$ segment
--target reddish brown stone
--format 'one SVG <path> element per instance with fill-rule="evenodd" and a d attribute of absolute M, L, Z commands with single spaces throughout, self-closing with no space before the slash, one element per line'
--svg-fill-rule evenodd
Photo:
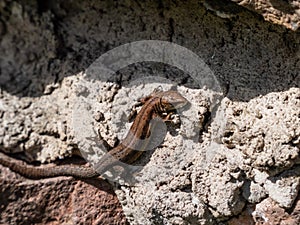
<path fill-rule="evenodd" d="M 0 167 L 0 224 L 46 224 L 50 225 L 61 224 L 127 224 L 120 204 L 110 185 L 106 182 L 100 179 L 86 180 L 77 180 L 73 178 L 65 177 L 61 177 L 39 180 L 29 180 L 13 173 L 8 168 Z"/>
<path fill-rule="evenodd" d="M 264 200 L 260 203 L 256 205 L 254 212 L 252 214 L 254 217 L 255 222 L 256 220 L 256 224 L 277 225 L 284 225 L 282 224 L 288 225 L 286 224 L 293 225 L 298 225 L 300 221 L 298 217 L 293 215 L 292 214 L 292 213 L 282 208 L 275 202 L 271 199 L 269 198 Z"/>
<path fill-rule="evenodd" d="M 298 225 L 300 222 L 300 199 L 299 195 L 294 205 L 291 209 L 287 210 L 283 208 L 279 207 L 279 205 L 275 202 L 272 199 L 268 198 L 264 200 L 260 203 L 254 206 L 248 205 L 244 211 L 236 218 L 229 219 L 228 225 L 238 225 L 240 224 L 247 225 Z"/>

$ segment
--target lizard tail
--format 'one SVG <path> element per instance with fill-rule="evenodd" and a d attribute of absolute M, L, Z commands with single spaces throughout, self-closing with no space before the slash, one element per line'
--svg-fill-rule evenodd
<path fill-rule="evenodd" d="M 47 178 L 51 177 L 64 176 L 71 176 L 79 178 L 91 178 L 99 176 L 99 173 L 92 168 L 90 167 L 86 167 L 73 165 L 69 165 L 50 167 L 37 167 L 29 165 L 22 161 L 14 159 L 14 158 L 8 156 L 3 153 L 0 152 L 0 164 L 21 175 L 28 178 L 35 179 Z"/>

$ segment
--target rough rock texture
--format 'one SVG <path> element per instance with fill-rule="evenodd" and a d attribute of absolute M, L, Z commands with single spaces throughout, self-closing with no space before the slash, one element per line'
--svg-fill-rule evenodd
<path fill-rule="evenodd" d="M 208 10 L 214 12 L 218 16 L 222 18 L 238 18 L 238 15 L 241 10 L 238 6 L 239 5 L 248 9 L 263 16 L 263 18 L 267 21 L 287 27 L 289 29 L 296 31 L 300 26 L 300 2 L 296 0 L 287 1 L 281 0 L 231 0 L 231 2 L 228 0 L 200 0 L 203 4 Z"/>
<path fill-rule="evenodd" d="M 0 197 L 1 201 L 0 205 L 1 213 L 0 223 L 3 224 L 127 224 L 119 202 L 110 185 L 106 182 L 98 180 L 93 180 L 77 181 L 72 178 L 54 178 L 34 181 L 22 178 L 18 175 L 12 174 L 8 169 L 1 167 L 0 182 Z"/>
<path fill-rule="evenodd" d="M 248 205 L 244 210 L 239 216 L 228 221 L 228 225 L 237 225 L 241 224 L 246 225 L 262 224 L 271 225 L 275 224 L 288 225 L 295 225 L 299 224 L 299 220 L 300 220 L 299 216 L 300 204 L 299 197 L 294 205 L 288 213 L 270 198 L 266 198 L 257 205 Z"/>
<path fill-rule="evenodd" d="M 29 158 L 29 161 L 35 159 L 39 160 L 43 162 L 57 159 L 57 158 L 71 155 L 73 147 L 70 141 L 71 137 L 69 129 L 71 121 L 69 116 L 72 112 L 70 101 L 72 89 L 67 89 L 73 81 L 66 79 L 59 92 L 55 91 L 51 96 L 47 95 L 37 98 L 19 98 L 6 92 L 1 93 L 1 98 L 2 102 L 1 106 L 1 110 L 3 114 L 0 120 L 3 125 L 0 129 L 1 134 L 0 141 L 2 147 L 4 151 L 14 153 L 25 152 Z"/>
<path fill-rule="evenodd" d="M 296 0 L 289 1 L 279 0 L 231 0 L 249 9 L 259 13 L 260 14 L 268 21 L 278 24 L 282 25 L 290 29 L 295 30 L 299 29 L 300 25 L 300 2 Z"/>
<path fill-rule="evenodd" d="M 93 84 L 95 105 L 87 108 L 93 117 L 92 123 L 95 131 L 99 130 L 102 137 L 114 145 L 122 138 L 130 125 L 126 118 L 138 97 L 146 95 L 159 85 L 166 89 L 173 83 L 177 84 L 180 92 L 187 97 L 192 104 L 191 108 L 181 114 L 182 125 L 179 129 L 170 127 L 163 143 L 155 152 L 148 153 L 135 165 L 137 176 L 133 184 L 123 183 L 116 185 L 115 189 L 127 219 L 134 224 L 299 224 L 299 176 L 300 75 L 299 4 L 295 1 L 263 1 L 250 1 L 238 1 L 240 5 L 250 8 L 263 7 L 257 10 L 270 20 L 288 26 L 291 30 L 263 20 L 259 15 L 229 1 L 229 11 L 214 8 L 206 1 L 160 1 L 156 2 L 130 1 L 15 1 L 0 1 L 0 149 L 7 153 L 18 153 L 19 157 L 29 162 L 47 162 L 73 155 L 79 147 L 82 152 L 88 151 L 81 148 L 76 134 L 87 130 L 74 126 L 74 107 L 80 96 L 91 93 L 85 85 Z M 34 181 L 24 179 L 1 166 L 0 181 L 0 223 L 62 224 L 126 224 L 119 204 L 107 183 L 98 180 L 80 181 L 64 177 Z M 220 102 L 213 100 L 213 90 L 198 89 L 197 79 L 177 68 L 159 63 L 147 62 L 133 64 L 119 70 L 111 80 L 85 80 L 86 70 L 99 56 L 116 47 L 129 42 L 148 39 L 169 41 L 189 49 L 201 58 L 217 78 L 222 89 L 228 96 Z M 161 78 L 153 82 L 153 76 Z"/>
<path fill-rule="evenodd" d="M 193 182 L 193 189 L 196 195 L 201 201 L 206 203 L 210 208 L 215 217 L 220 217 L 239 214 L 241 209 L 245 206 L 245 201 L 241 194 L 241 188 L 244 182 L 244 179 L 242 179 L 242 174 L 237 167 L 231 166 L 224 157 L 216 156 L 208 167 L 202 170 L 196 169 L 196 174 L 192 174 L 197 178 Z"/>
<path fill-rule="evenodd" d="M 299 126 L 300 120 L 299 116 L 300 100 L 300 93 L 298 88 L 293 88 L 286 92 L 270 94 L 252 100 L 247 103 L 236 103 L 228 102 L 227 105 L 226 117 L 227 123 L 225 131 L 223 135 L 222 141 L 227 148 L 232 149 L 237 149 L 243 153 L 244 164 L 260 169 L 267 169 L 272 171 L 272 167 L 276 169 L 283 168 L 290 168 L 295 162 L 299 162 L 299 145 L 300 131 Z"/>

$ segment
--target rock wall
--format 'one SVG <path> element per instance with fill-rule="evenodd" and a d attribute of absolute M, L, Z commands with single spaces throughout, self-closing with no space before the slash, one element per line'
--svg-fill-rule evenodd
<path fill-rule="evenodd" d="M 182 126 L 175 132 L 169 131 L 162 145 L 153 153 L 142 158 L 138 163 L 148 162 L 141 169 L 139 179 L 143 181 L 132 186 L 124 184 L 110 186 L 101 179 L 84 181 L 63 177 L 34 181 L 23 178 L 0 165 L 0 209 L 0 223 L 28 224 L 32 223 L 55 224 L 69 223 L 74 224 L 136 224 L 299 224 L 299 188 L 300 80 L 299 72 L 300 62 L 299 7 L 293 0 L 288 7 L 293 14 L 290 20 L 281 23 L 289 28 L 266 21 L 255 12 L 271 13 L 275 11 L 253 7 L 245 1 L 238 3 L 246 8 L 228 1 L 221 3 L 217 1 L 157 1 L 153 2 L 131 1 L 12 1 L 5 0 L 0 3 L 0 149 L 6 153 L 12 153 L 28 163 L 50 163 L 76 154 L 80 149 L 73 120 L 74 106 L 80 95 L 77 91 L 91 64 L 104 53 L 126 43 L 144 40 L 161 40 L 175 43 L 190 50 L 200 57 L 214 74 L 226 96 L 217 104 L 218 108 L 213 107 L 210 90 L 197 88 L 197 82 L 190 74 L 168 65 L 150 62 L 138 63 L 122 68 L 112 80 L 99 80 L 98 105 L 95 109 L 95 127 L 112 146 L 123 137 L 129 124 L 124 119 L 138 98 L 151 92 L 158 84 L 151 82 L 149 77 L 157 76 L 177 84 L 179 90 L 194 106 L 182 114 Z M 280 11 L 278 4 L 288 4 L 280 1 L 267 1 Z M 162 88 L 169 88 L 168 84 L 161 81 Z M 197 132 L 190 131 L 192 125 L 198 128 Z M 187 141 L 196 135 L 197 141 Z"/>

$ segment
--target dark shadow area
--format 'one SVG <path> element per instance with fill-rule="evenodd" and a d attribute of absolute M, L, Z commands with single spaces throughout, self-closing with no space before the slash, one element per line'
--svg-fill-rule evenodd
<path fill-rule="evenodd" d="M 281 0 L 270 0 L 271 5 L 275 8 L 282 12 L 291 14 L 295 12 L 295 8 L 289 4 L 289 1 Z"/>
<path fill-rule="evenodd" d="M 83 71 L 105 52 L 123 44 L 139 40 L 171 40 L 175 43 L 189 49 L 199 56 L 211 68 L 224 90 L 228 89 L 228 97 L 236 101 L 248 101 L 252 98 L 272 92 L 285 91 L 291 88 L 300 86 L 299 70 L 300 66 L 300 38 L 299 31 L 294 32 L 277 25 L 263 21 L 261 17 L 240 7 L 233 18 L 223 19 L 208 11 L 197 0 L 191 0 L 187 2 L 177 1 L 150 2 L 132 1 L 124 3 L 105 1 L 100 2 L 92 1 L 58 1 L 52 0 L 47 2 L 37 1 L 25 1 L 7 2 L 0 10 L 0 42 L 0 86 L 2 90 L 18 97 L 38 97 L 49 94 L 58 87 L 63 79 Z M 190 78 L 174 68 L 160 65 L 161 73 L 164 77 L 173 79 L 181 85 L 191 86 Z M 132 65 L 130 69 L 124 67 L 122 78 L 116 81 L 124 85 L 132 78 L 132 70 L 137 65 Z M 145 73 L 156 74 L 157 66 L 141 63 L 136 67 L 146 66 Z"/>

